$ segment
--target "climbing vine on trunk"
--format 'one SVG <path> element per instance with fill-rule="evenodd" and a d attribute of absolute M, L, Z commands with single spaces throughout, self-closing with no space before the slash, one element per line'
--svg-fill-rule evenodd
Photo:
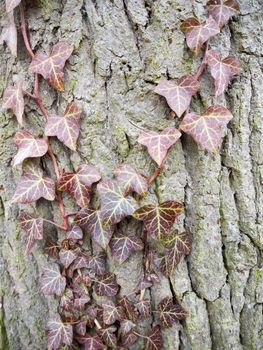
<path fill-rule="evenodd" d="M 47 239 L 45 251 L 49 256 L 50 262 L 43 270 L 40 279 L 41 293 L 61 297 L 56 316 L 49 320 L 47 327 L 47 349 L 74 349 L 97 350 L 109 348 L 128 349 L 140 338 L 145 339 L 145 350 L 158 350 L 163 349 L 162 328 L 170 327 L 175 323 L 187 317 L 187 310 L 173 297 L 168 296 L 161 300 L 156 310 L 151 311 L 151 303 L 145 296 L 145 291 L 155 283 L 159 283 L 159 273 L 169 277 L 183 257 L 190 253 L 191 241 L 189 233 L 176 231 L 173 227 L 176 220 L 184 211 L 184 205 L 173 198 L 162 203 L 140 205 L 142 198 L 146 201 L 149 188 L 161 172 L 171 149 L 184 132 L 192 136 L 200 147 L 210 152 L 216 152 L 221 144 L 227 124 L 233 117 L 228 109 L 221 105 L 210 105 L 201 115 L 190 111 L 191 99 L 201 89 L 199 79 L 207 66 L 214 80 L 216 98 L 224 92 L 233 76 L 242 69 L 237 59 L 231 55 L 222 59 L 218 51 L 209 47 L 209 39 L 219 33 L 228 20 L 240 10 L 236 0 L 208 0 L 208 18 L 203 22 L 193 17 L 183 20 L 181 30 L 185 33 L 187 46 L 197 56 L 203 49 L 203 61 L 195 74 L 182 76 L 177 82 L 162 79 L 155 89 L 156 93 L 164 97 L 178 120 L 179 130 L 172 125 L 161 131 L 145 130 L 139 135 L 138 142 L 147 148 L 149 155 L 158 166 L 151 175 L 141 174 L 129 164 L 123 164 L 113 171 L 111 179 L 103 179 L 96 167 L 83 163 L 75 172 L 66 172 L 60 168 L 50 142 L 50 137 L 56 137 L 70 150 L 76 153 L 82 113 L 81 108 L 74 102 L 69 103 L 61 115 L 51 114 L 44 105 L 39 90 L 39 81 L 42 77 L 49 83 L 50 87 L 60 92 L 64 91 L 64 66 L 75 48 L 65 42 L 59 41 L 48 54 L 33 52 L 27 32 L 24 6 L 21 0 L 6 0 L 6 9 L 11 22 L 3 31 L 1 38 L 16 56 L 17 33 L 13 16 L 14 9 L 19 6 L 21 26 L 24 43 L 31 59 L 29 73 L 34 75 L 33 91 L 24 90 L 22 80 L 6 88 L 3 98 L 3 108 L 12 110 L 19 124 L 23 126 L 25 95 L 34 100 L 46 119 L 42 137 L 36 136 L 23 129 L 15 134 L 14 142 L 18 150 L 12 166 L 22 165 L 22 175 L 12 199 L 12 203 L 32 203 L 42 198 L 48 201 L 57 201 L 61 216 L 61 223 L 54 222 L 27 210 L 20 211 L 18 221 L 24 233 L 26 250 L 29 254 L 38 240 L 42 240 L 46 223 L 53 225 L 65 235 L 58 243 Z M 107 271 L 107 252 L 120 264 L 137 251 L 143 251 L 144 277 L 129 295 L 119 296 L 120 289 L 114 273 Z M 120 223 L 128 217 L 143 222 L 141 234 L 121 232 Z M 153 311 L 156 315 L 156 320 L 149 334 L 141 334 L 136 327 L 140 321 L 149 318 Z M 45 156 L 50 157 L 53 167 L 54 177 L 46 177 L 38 159 Z M 76 213 L 66 213 L 63 201 L 64 194 L 74 199 L 79 209 Z M 93 244 L 99 247 L 95 252 L 83 245 L 84 235 L 89 237 Z M 100 303 L 94 302 L 94 293 L 105 298 Z"/>

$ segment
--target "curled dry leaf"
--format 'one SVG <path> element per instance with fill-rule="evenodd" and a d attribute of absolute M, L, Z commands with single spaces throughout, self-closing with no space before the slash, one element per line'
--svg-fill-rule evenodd
<path fill-rule="evenodd" d="M 206 62 L 210 68 L 212 77 L 214 78 L 215 84 L 215 95 L 217 96 L 223 93 L 227 87 L 232 77 L 240 72 L 241 68 L 240 62 L 233 56 L 231 55 L 221 60 L 219 53 L 215 50 L 209 50 L 206 54 Z"/>
<path fill-rule="evenodd" d="M 189 75 L 185 75 L 180 78 L 176 84 L 171 81 L 165 80 L 160 81 L 156 88 L 155 87 L 155 92 L 160 95 L 165 97 L 169 106 L 177 115 L 179 117 L 189 108 L 192 96 L 196 94 L 200 87 L 199 83 L 194 77 Z"/>
<path fill-rule="evenodd" d="M 114 174 L 119 183 L 124 190 L 126 194 L 130 193 L 131 192 L 135 192 L 140 195 L 144 195 L 147 192 L 148 188 L 148 184 L 146 178 L 141 175 L 129 165 L 123 165 L 116 169 L 115 168 Z"/>
<path fill-rule="evenodd" d="M 99 173 L 95 168 L 85 164 L 80 166 L 75 173 L 64 173 L 60 178 L 58 184 L 58 190 L 63 191 L 67 191 L 76 201 L 79 206 L 84 207 L 88 206 L 90 200 L 90 196 L 91 188 L 92 184 L 100 180 L 101 177 Z"/>
<path fill-rule="evenodd" d="M 74 102 L 68 104 L 65 111 L 63 116 L 51 115 L 48 119 L 47 123 L 45 127 L 45 136 L 55 136 L 63 143 L 72 150 L 75 151 L 76 149 L 76 143 L 79 135 L 81 110 Z"/>
<path fill-rule="evenodd" d="M 54 200 L 55 196 L 55 185 L 53 180 L 47 177 L 43 177 L 43 171 L 33 163 L 29 163 L 25 168 L 19 183 L 16 188 L 15 193 L 12 199 L 12 203 L 31 203 L 37 200 L 42 197 L 50 201 Z"/>
<path fill-rule="evenodd" d="M 181 135 L 180 131 L 173 127 L 167 127 L 160 133 L 153 131 L 145 131 L 140 134 L 138 140 L 139 143 L 147 147 L 148 152 L 154 161 L 160 166 L 165 158 L 169 149 L 174 145 Z"/>
<path fill-rule="evenodd" d="M 62 79 L 64 74 L 63 71 L 65 63 L 72 53 L 73 47 L 63 42 L 61 42 L 55 45 L 54 45 L 50 56 L 43 54 L 39 54 L 35 55 L 29 67 L 29 71 L 35 73 L 41 74 L 48 82 L 51 86 L 59 91 L 64 91 L 64 84 Z"/>
<path fill-rule="evenodd" d="M 215 152 L 221 144 L 222 140 L 223 133 L 223 129 L 233 117 L 229 110 L 223 106 L 217 105 L 209 107 L 202 115 L 191 113 L 186 114 L 181 124 L 180 125 L 180 129 L 192 136 L 195 141 L 204 149 L 206 149 L 211 152 Z"/>
<path fill-rule="evenodd" d="M 149 234 L 155 239 L 161 239 L 163 235 L 167 235 L 168 233 L 167 231 L 171 228 L 176 218 L 183 212 L 184 208 L 183 204 L 173 201 L 167 201 L 157 205 L 146 205 L 136 210 L 133 216 L 139 220 L 143 220 L 146 229 Z"/>
<path fill-rule="evenodd" d="M 12 12 L 8 14 L 8 21 L 6 25 L 3 28 L 0 38 L 0 43 L 1 43 L 5 42 L 11 52 L 12 55 L 16 57 L 17 55 L 17 30 L 14 18 L 13 12 Z"/>
<path fill-rule="evenodd" d="M 139 237 L 135 236 L 126 236 L 122 234 L 118 233 L 113 236 L 113 237 L 110 242 L 110 245 L 112 256 L 121 263 L 122 263 L 127 259 L 131 256 L 130 255 L 136 251 L 139 251 L 143 249 L 144 245 L 142 241 Z"/>
<path fill-rule="evenodd" d="M 104 249 L 106 249 L 112 236 L 114 231 L 114 227 L 112 226 L 107 226 L 103 225 L 103 221 L 101 213 L 101 211 L 87 208 L 82 208 L 76 215 L 75 219 L 75 223 L 86 228 L 91 235 L 93 240 L 98 244 Z"/>
<path fill-rule="evenodd" d="M 6 11 L 9 12 L 13 11 L 21 2 L 21 0 L 5 0 L 6 6 Z"/>
<path fill-rule="evenodd" d="M 43 219 L 39 217 L 35 217 L 35 216 L 29 213 L 22 211 L 19 215 L 18 220 L 21 227 L 23 231 L 27 234 L 26 237 L 26 252 L 30 253 L 32 249 L 37 239 L 38 240 L 42 240 L 43 238 Z"/>
<path fill-rule="evenodd" d="M 19 131 L 15 134 L 14 141 L 15 144 L 18 149 L 18 151 L 14 158 L 14 166 L 20 164 L 27 158 L 37 157 L 41 157 L 47 153 L 48 149 L 48 145 L 46 140 L 42 138 L 36 138 L 29 132 L 25 130 L 21 130 L 23 131 Z"/>
<path fill-rule="evenodd" d="M 73 330 L 72 325 L 68 324 L 62 322 L 61 318 L 57 315 L 55 318 L 49 321 L 47 327 L 48 331 L 47 336 L 47 343 L 48 349 L 52 350 L 56 350 L 60 348 L 63 344 L 67 345 L 71 345 L 73 340 Z"/>
<path fill-rule="evenodd" d="M 201 23 L 197 18 L 193 17 L 187 19 L 182 23 L 181 28 L 182 31 L 185 32 L 186 37 L 186 41 L 189 48 L 197 55 L 200 50 L 200 49 L 205 42 L 210 38 L 214 36 L 220 32 L 220 30 L 216 22 L 211 15 L 205 22 Z"/>
<path fill-rule="evenodd" d="M 240 9 L 239 8 L 238 2 L 235 0 L 211 0 L 207 2 L 207 3 L 209 15 L 211 15 L 214 19 L 220 28 L 221 28 L 227 23 L 230 18 L 238 13 Z"/>
<path fill-rule="evenodd" d="M 11 109 L 15 115 L 19 124 L 22 125 L 23 123 L 24 104 L 24 100 L 22 88 L 22 83 L 20 80 L 16 85 L 7 87 L 5 90 L 3 98 L 3 103 L 2 107 L 5 109 Z"/>
<path fill-rule="evenodd" d="M 66 278 L 61 275 L 59 266 L 55 263 L 49 263 L 44 269 L 42 274 L 40 280 L 41 291 L 46 295 L 53 295 L 62 296 L 66 286 Z"/>
<path fill-rule="evenodd" d="M 163 327 L 166 328 L 172 327 L 173 324 L 178 320 L 182 320 L 186 318 L 187 314 L 187 313 L 183 308 L 181 305 L 173 303 L 173 299 L 169 297 L 165 297 L 158 305 L 158 317 Z"/>
<path fill-rule="evenodd" d="M 111 225 L 116 224 L 122 220 L 125 217 L 133 214 L 137 207 L 137 203 L 133 198 L 129 196 L 125 197 L 117 183 L 115 181 L 107 180 L 109 181 L 104 181 L 98 184 L 97 189 L 98 189 L 99 195 L 101 202 L 101 217 L 105 225 Z"/>
<path fill-rule="evenodd" d="M 95 291 L 97 295 L 102 296 L 114 296 L 118 293 L 119 287 L 116 281 L 116 277 L 114 274 L 110 273 L 105 273 L 105 274 L 101 276 L 96 280 L 95 285 Z"/>

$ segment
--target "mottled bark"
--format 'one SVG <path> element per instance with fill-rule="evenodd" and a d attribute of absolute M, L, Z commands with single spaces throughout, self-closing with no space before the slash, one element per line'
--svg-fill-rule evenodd
<path fill-rule="evenodd" d="M 235 79 L 225 95 L 217 99 L 212 98 L 212 80 L 206 71 L 201 80 L 202 90 L 192 103 L 192 108 L 198 112 L 216 101 L 229 107 L 235 117 L 228 127 L 220 153 L 212 155 L 200 150 L 190 137 L 184 136 L 172 150 L 163 172 L 152 187 L 148 201 L 174 199 L 185 202 L 186 213 L 177 226 L 181 230 L 189 230 L 193 240 L 192 254 L 181 263 L 169 280 L 164 278 L 149 291 L 153 306 L 163 297 L 173 294 L 187 307 L 190 316 L 185 321 L 163 332 L 165 350 L 207 350 L 211 349 L 258 350 L 263 348 L 263 271 L 262 267 L 263 229 L 263 137 L 263 79 L 262 0 L 240 0 L 241 14 L 232 20 L 211 43 L 211 47 L 218 47 L 223 57 L 230 52 L 236 54 L 241 62 L 243 70 Z M 70 171 L 85 161 L 96 166 L 106 179 L 118 164 L 125 162 L 135 165 L 137 169 L 149 175 L 155 167 L 144 148 L 136 142 L 141 127 L 153 130 L 161 130 L 175 121 L 164 119 L 169 113 L 165 100 L 152 92 L 161 77 L 177 78 L 185 72 L 195 72 L 201 57 L 195 57 L 186 49 L 184 36 L 179 29 L 180 21 L 188 16 L 195 15 L 201 18 L 206 15 L 205 1 L 177 0 L 56 0 L 52 1 L 38 0 L 34 5 L 29 2 L 26 10 L 31 42 L 35 51 L 48 51 L 60 38 L 74 44 L 75 50 L 65 70 L 66 92 L 58 94 L 41 81 L 41 94 L 49 110 L 61 112 L 68 101 L 74 100 L 84 109 L 78 153 L 69 152 L 57 141 L 51 141 L 60 166 Z M 1 168 L 0 285 L 1 310 L 0 317 L 0 349 L 33 350 L 45 348 L 45 328 L 47 320 L 55 311 L 57 302 L 53 297 L 46 298 L 40 293 L 38 283 L 39 275 L 47 259 L 43 253 L 43 244 L 38 244 L 31 255 L 26 255 L 21 232 L 17 225 L 18 206 L 9 204 L 21 169 L 12 169 L 11 160 L 15 153 L 12 137 L 19 128 L 11 113 L 1 110 L 0 164 Z M 21 75 L 29 88 L 33 78 L 28 72 L 29 59 L 19 34 L 18 59 L 12 58 L 6 48 L 0 47 L 0 96 L 14 75 Z M 143 274 L 142 253 L 137 253 L 121 266 L 110 260 L 110 269 L 115 272 L 124 294 L 135 287 Z M 30 100 L 26 108 L 25 127 L 40 136 L 43 131 L 44 119 L 34 102 Z M 41 201 L 35 207 L 47 217 L 59 219 L 58 206 Z M 132 222 L 125 228 L 131 232 L 140 230 L 142 225 Z M 62 236 L 50 226 L 44 235 Z M 1 23 L 5 21 L 4 0 L 0 4 Z M 74 210 L 73 200 L 65 199 L 67 211 Z M 52 166 L 47 157 L 42 164 L 49 173 Z M 149 329 L 150 321 L 141 326 Z M 134 348 L 141 349 L 140 343 Z"/>

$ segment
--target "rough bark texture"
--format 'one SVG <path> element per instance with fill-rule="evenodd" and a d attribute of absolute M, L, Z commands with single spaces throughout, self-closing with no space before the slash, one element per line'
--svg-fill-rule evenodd
<path fill-rule="evenodd" d="M 263 229 L 263 135 L 263 81 L 262 0 L 240 0 L 241 12 L 211 43 L 211 47 L 218 47 L 223 56 L 231 52 L 237 55 L 242 64 L 243 71 L 233 82 L 226 94 L 216 101 L 228 106 L 235 117 L 229 125 L 220 153 L 212 155 L 200 150 L 190 137 L 183 136 L 171 152 L 164 171 L 153 186 L 149 197 L 151 201 L 173 199 L 185 202 L 186 212 L 178 225 L 180 230 L 186 229 L 191 232 L 193 243 L 192 252 L 188 259 L 182 261 L 170 279 L 161 278 L 161 283 L 151 288 L 150 295 L 154 308 L 162 297 L 173 294 L 187 307 L 190 316 L 185 321 L 164 332 L 164 350 L 207 350 L 211 349 L 256 350 L 263 348 L 263 271 L 262 267 Z M 70 171 L 84 162 L 97 166 L 105 179 L 119 163 L 126 162 L 134 165 L 139 170 L 149 175 L 155 167 L 144 149 L 136 141 L 141 127 L 153 130 L 161 130 L 175 121 L 164 119 L 169 113 L 165 100 L 152 92 L 161 77 L 177 78 L 185 72 L 194 72 L 199 64 L 200 57 L 195 58 L 186 48 L 184 35 L 179 30 L 180 20 L 195 15 L 201 18 L 206 15 L 205 1 L 175 0 L 56 0 L 52 1 L 38 0 L 33 4 L 28 1 L 26 10 L 32 46 L 37 51 L 48 51 L 60 38 L 75 45 L 75 51 L 66 67 L 66 90 L 62 95 L 52 91 L 45 82 L 41 81 L 41 94 L 49 110 L 61 112 L 68 101 L 75 100 L 84 109 L 78 153 L 69 152 L 56 141 L 52 141 L 60 166 Z M 21 169 L 12 169 L 11 160 L 15 153 L 12 137 L 19 127 L 11 114 L 0 110 L 1 129 L 0 148 L 1 182 L 0 293 L 2 304 L 0 311 L 0 349 L 33 350 L 45 348 L 45 330 L 47 319 L 56 310 L 56 299 L 42 296 L 38 285 L 39 275 L 47 259 L 43 254 L 43 246 L 39 243 L 30 256 L 25 254 L 22 236 L 17 225 L 18 206 L 11 206 L 10 201 Z M 33 78 L 28 72 L 29 60 L 20 35 L 17 59 L 12 58 L 6 48 L 0 47 L 0 96 L 15 74 L 22 75 L 29 88 Z M 121 266 L 110 261 L 110 269 L 116 273 L 124 294 L 134 288 L 143 274 L 142 253 L 137 253 Z M 213 103 L 211 79 L 207 71 L 201 79 L 202 93 L 195 98 L 192 107 L 198 112 Z M 26 120 L 25 127 L 37 134 L 43 133 L 44 118 L 31 100 L 26 108 Z M 47 217 L 59 217 L 58 206 L 39 201 L 36 208 Z M 5 22 L 4 2 L 0 1 L 1 22 Z M 48 173 L 52 166 L 46 157 L 43 164 Z M 73 201 L 66 199 L 67 210 L 74 210 Z M 133 231 L 141 228 L 133 222 L 126 229 Z M 60 235 L 51 226 L 45 234 Z M 148 329 L 150 321 L 141 326 Z M 142 349 L 140 343 L 134 348 Z"/>

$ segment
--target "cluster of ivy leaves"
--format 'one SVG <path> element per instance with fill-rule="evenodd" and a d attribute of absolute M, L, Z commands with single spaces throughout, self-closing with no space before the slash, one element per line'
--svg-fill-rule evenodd
<path fill-rule="evenodd" d="M 138 142 L 146 147 L 150 156 L 157 164 L 155 175 L 148 177 L 138 172 L 129 164 L 120 165 L 114 172 L 111 179 L 102 179 L 97 168 L 83 163 L 75 172 L 66 172 L 59 170 L 56 182 L 44 174 L 37 159 L 52 154 L 48 137 L 57 137 L 69 150 L 76 151 L 82 110 L 75 102 L 69 103 L 61 115 L 48 115 L 42 138 L 38 137 L 23 129 L 15 133 L 14 142 L 17 148 L 17 153 L 14 158 L 13 166 L 22 165 L 23 172 L 12 199 L 13 203 L 32 203 L 41 198 L 51 201 L 56 200 L 63 191 L 73 198 L 80 209 L 69 221 L 69 216 L 62 214 L 67 226 L 55 225 L 65 231 L 64 239 L 60 242 L 46 241 L 45 251 L 50 257 L 50 261 L 43 271 L 40 280 L 41 291 L 46 295 L 59 296 L 60 300 L 58 312 L 47 324 L 47 345 L 49 349 L 71 349 L 102 350 L 108 348 L 123 350 L 128 349 L 140 338 L 145 339 L 145 350 L 159 350 L 163 348 L 161 328 L 171 327 L 176 321 L 185 319 L 187 312 L 173 297 L 168 296 L 159 302 L 156 312 L 156 323 L 147 335 L 138 333 L 137 327 L 140 321 L 151 317 L 152 313 L 150 300 L 144 297 L 145 291 L 155 283 L 159 283 L 159 273 L 169 277 L 183 257 L 191 252 L 191 240 L 189 234 L 185 232 L 180 233 L 173 229 L 174 221 L 183 213 L 184 205 L 171 199 L 164 202 L 140 206 L 140 199 L 147 196 L 148 188 L 161 170 L 171 148 L 181 136 L 181 131 L 189 134 L 204 149 L 215 152 L 221 144 L 224 128 L 233 116 L 224 106 L 218 105 L 211 106 L 200 115 L 189 111 L 191 99 L 200 89 L 199 79 L 200 71 L 193 75 L 184 75 L 176 83 L 166 80 L 161 80 L 154 92 L 165 97 L 169 106 L 180 120 L 179 130 L 171 126 L 160 132 L 145 130 L 139 135 Z M 211 0 L 207 2 L 209 16 L 204 23 L 193 17 L 184 20 L 180 28 L 185 32 L 187 45 L 197 55 L 211 37 L 219 33 L 228 20 L 240 10 L 236 0 Z M 34 54 L 28 72 L 43 76 L 51 87 L 59 91 L 64 91 L 63 72 L 65 64 L 73 52 L 73 47 L 64 42 L 58 42 L 53 48 L 50 54 Z M 114 273 L 107 271 L 107 250 L 120 265 L 136 252 L 145 250 L 145 274 L 143 280 L 139 281 L 137 289 L 130 295 L 119 295 L 120 288 Z M 216 50 L 206 49 L 203 61 L 203 68 L 208 65 L 215 84 L 215 96 L 222 94 L 229 84 L 231 77 L 240 71 L 240 64 L 233 55 L 222 59 Z M 22 210 L 18 219 L 25 236 L 26 251 L 30 253 L 36 242 L 43 239 L 44 226 L 48 220 L 28 211 Z M 23 82 L 19 81 L 15 84 L 6 88 L 3 98 L 3 108 L 12 110 L 21 126 L 23 125 L 24 95 L 35 96 L 23 90 Z M 128 216 L 143 222 L 142 235 L 121 233 L 119 223 Z M 7 11 L 13 19 L 13 9 L 22 4 L 20 0 L 6 0 Z M 94 245 L 99 247 L 95 253 L 83 244 L 84 234 L 89 236 Z M 14 32 L 6 30 L 3 39 L 12 51 L 12 43 Z M 100 303 L 94 302 L 94 293 L 98 296 L 104 297 Z M 99 196 L 99 204 L 94 206 L 93 195 Z"/>

